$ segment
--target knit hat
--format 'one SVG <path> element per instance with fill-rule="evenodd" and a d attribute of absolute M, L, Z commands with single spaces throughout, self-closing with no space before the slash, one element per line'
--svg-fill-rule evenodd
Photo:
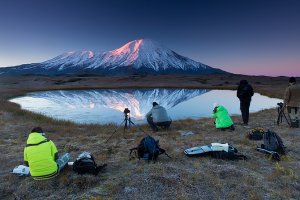
<path fill-rule="evenodd" d="M 157 102 L 153 102 L 153 107 L 157 105 L 159 104 Z"/>
<path fill-rule="evenodd" d="M 295 77 L 290 77 L 289 79 L 289 83 L 293 83 L 297 81 L 296 80 Z"/>

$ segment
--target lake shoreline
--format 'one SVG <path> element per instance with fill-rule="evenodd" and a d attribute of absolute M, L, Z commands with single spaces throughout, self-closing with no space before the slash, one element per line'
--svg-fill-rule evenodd
<path fill-rule="evenodd" d="M 67 121 L 55 120 L 33 113 L 21 110 L 19 105 L 6 101 L 11 98 L 32 91 L 73 88 L 80 89 L 101 87 L 102 88 L 142 86 L 164 87 L 168 86 L 193 87 L 213 87 L 221 89 L 236 88 L 240 79 L 247 79 L 254 88 L 255 92 L 271 97 L 282 98 L 288 81 L 287 77 L 278 77 L 222 76 L 195 76 L 191 77 L 179 76 L 113 77 L 95 77 L 76 81 L 71 77 L 0 77 L 0 149 L 3 155 L 0 159 L 3 163 L 0 168 L 2 182 L 0 195 L 6 199 L 31 199 L 43 197 L 47 199 L 73 198 L 92 199 L 143 199 L 147 193 L 146 199 L 217 199 L 221 198 L 230 199 L 281 199 L 296 198 L 300 196 L 300 173 L 298 169 L 300 158 L 300 146 L 299 129 L 290 129 L 285 122 L 279 126 L 275 124 L 277 109 L 269 109 L 250 114 L 249 128 L 237 124 L 234 132 L 223 132 L 215 129 L 211 118 L 205 118 L 197 120 L 190 119 L 175 121 L 169 131 L 163 131 L 153 134 L 147 125 L 136 126 L 125 132 L 124 137 L 121 130 L 114 134 L 111 140 L 107 143 L 102 142 L 108 138 L 117 127 L 113 125 L 85 125 L 77 124 Z M 107 163 L 107 170 L 97 176 L 81 176 L 74 173 L 70 168 L 63 171 L 56 178 L 45 181 L 38 182 L 28 178 L 21 178 L 7 173 L 14 167 L 23 163 L 23 150 L 29 131 L 36 126 L 41 126 L 45 131 L 49 139 L 53 140 L 60 152 L 69 152 L 73 160 L 81 151 L 89 151 L 93 154 L 98 165 Z M 283 156 L 281 162 L 277 163 L 271 161 L 265 155 L 255 151 L 255 147 L 262 142 L 249 141 L 246 136 L 250 129 L 255 127 L 262 127 L 279 133 L 289 150 L 287 156 Z M 183 153 L 184 149 L 192 146 L 208 144 L 212 142 L 228 142 L 235 146 L 240 152 L 248 156 L 249 161 L 226 161 L 209 158 L 188 158 Z M 146 133 L 160 140 L 160 145 L 171 155 L 172 160 L 162 155 L 155 164 L 137 160 L 128 161 L 129 149 L 137 145 L 144 135 L 138 128 L 144 129 Z M 193 131 L 194 135 L 183 137 L 180 132 Z M 241 116 L 233 116 L 233 121 L 237 123 L 241 122 Z M 72 78 L 74 82 L 66 81 Z"/>
<path fill-rule="evenodd" d="M 173 121 L 192 119 L 196 120 L 207 117 L 211 117 L 213 103 L 217 101 L 221 105 L 225 107 L 231 115 L 240 115 L 239 102 L 235 90 L 219 90 L 175 88 L 125 88 L 121 89 L 96 89 L 74 90 L 54 90 L 34 92 L 27 93 L 26 96 L 11 99 L 8 101 L 19 104 L 23 109 L 56 119 L 69 120 L 81 124 L 97 124 L 101 125 L 108 124 L 119 124 L 123 119 L 123 112 L 125 108 L 131 110 L 130 115 L 131 119 L 137 124 L 147 124 L 145 117 L 146 113 L 152 108 L 152 102 L 156 101 L 166 109 Z M 275 108 L 278 102 L 283 101 L 280 99 L 275 99 L 255 93 L 252 99 L 250 109 L 251 113 L 257 112 L 264 109 Z M 221 99 L 218 97 L 224 97 Z"/>

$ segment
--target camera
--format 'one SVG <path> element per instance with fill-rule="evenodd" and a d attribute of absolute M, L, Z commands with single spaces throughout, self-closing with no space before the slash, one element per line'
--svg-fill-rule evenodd
<path fill-rule="evenodd" d="M 125 119 L 126 121 L 129 117 L 130 120 L 129 112 L 130 114 L 130 110 L 127 108 L 125 108 L 123 112 L 124 114 Z M 125 125 L 126 127 L 126 124 Z"/>
<path fill-rule="evenodd" d="M 125 115 L 128 115 L 130 112 L 131 111 L 127 108 L 125 108 L 123 112 Z"/>
<path fill-rule="evenodd" d="M 282 108 L 283 107 L 283 103 L 281 102 L 280 102 L 276 104 L 278 105 L 278 106 Z"/>

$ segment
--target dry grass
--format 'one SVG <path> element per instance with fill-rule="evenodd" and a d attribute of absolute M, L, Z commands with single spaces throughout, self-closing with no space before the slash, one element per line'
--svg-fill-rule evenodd
<path fill-rule="evenodd" d="M 1 178 L 0 199 L 116 199 L 281 199 L 298 199 L 300 195 L 299 166 L 300 156 L 300 129 L 289 129 L 285 123 L 279 126 L 275 125 L 274 120 L 277 114 L 275 109 L 266 110 L 250 115 L 250 127 L 258 127 L 269 128 L 279 133 L 289 150 L 280 163 L 273 162 L 265 155 L 255 151 L 255 147 L 261 142 L 250 141 L 245 137 L 250 128 L 237 125 L 234 132 L 215 130 L 212 124 L 212 119 L 206 118 L 199 120 L 188 119 L 174 122 L 171 129 L 167 131 L 161 131 L 151 135 L 160 140 L 161 148 L 165 148 L 172 158 L 161 155 L 156 163 L 128 159 L 129 149 L 137 145 L 144 135 L 136 126 L 130 130 L 123 136 L 122 131 L 118 131 L 106 144 L 105 141 L 117 126 L 111 125 L 79 125 L 71 122 L 55 120 L 26 111 L 22 111 L 18 105 L 8 102 L 8 98 L 24 94 L 29 91 L 55 89 L 75 89 L 92 87 L 96 88 L 127 87 L 138 85 L 145 87 L 149 86 L 153 77 L 116 77 L 114 81 L 107 77 L 93 77 L 77 79 L 66 78 L 73 81 L 64 81 L 62 77 L 6 77 L 0 80 L 0 150 L 2 154 L 1 159 L 0 174 Z M 60 152 L 69 152 L 74 160 L 81 151 L 89 151 L 93 153 L 98 164 L 108 163 L 106 171 L 96 176 L 75 174 L 70 168 L 65 169 L 56 178 L 45 181 L 35 181 L 30 178 L 17 177 L 9 173 L 13 167 L 23 162 L 23 150 L 29 131 L 36 125 L 43 127 L 49 138 L 54 141 Z M 227 76 L 186 77 L 182 76 L 171 79 L 170 77 L 154 83 L 153 87 L 177 86 L 178 80 L 182 80 L 182 87 L 197 88 L 209 88 L 234 89 L 240 79 L 245 78 L 249 80 L 258 92 L 270 96 L 281 98 L 286 84 L 286 79 L 282 78 L 258 77 L 242 77 L 229 75 Z M 192 146 L 208 144 L 212 142 L 228 142 L 234 145 L 242 153 L 248 156 L 249 161 L 231 161 L 219 160 L 208 157 L 200 158 L 188 158 L 183 153 L 184 149 Z M 191 131 L 196 134 L 189 136 L 181 136 L 180 131 Z M 234 116 L 233 121 L 241 122 L 240 116 Z M 151 134 L 148 127 L 143 124 L 142 129 Z"/>

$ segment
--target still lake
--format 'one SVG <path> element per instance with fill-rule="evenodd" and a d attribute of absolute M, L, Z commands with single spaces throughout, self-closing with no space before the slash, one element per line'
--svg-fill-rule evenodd
<path fill-rule="evenodd" d="M 108 89 L 86 90 L 63 90 L 36 92 L 29 93 L 25 96 L 12 99 L 10 101 L 21 105 L 21 108 L 27 110 L 42 114 L 54 118 L 68 120 L 79 123 L 96 124 L 120 123 L 124 120 L 124 116 L 123 112 L 125 108 L 129 108 L 131 120 L 137 124 L 141 124 L 146 123 L 145 115 L 152 107 L 152 102 L 155 101 L 166 108 L 169 114 L 173 120 L 184 119 L 188 118 L 197 119 L 204 117 L 210 117 L 213 109 L 213 103 L 217 103 L 226 107 L 231 115 L 240 114 L 239 105 L 239 101 L 236 95 L 236 91 L 230 90 L 185 89 L 178 89 L 151 88 L 147 89 Z M 255 93 L 251 101 L 250 112 L 254 112 L 269 108 L 276 107 L 277 103 L 283 100 L 272 98 Z"/>

